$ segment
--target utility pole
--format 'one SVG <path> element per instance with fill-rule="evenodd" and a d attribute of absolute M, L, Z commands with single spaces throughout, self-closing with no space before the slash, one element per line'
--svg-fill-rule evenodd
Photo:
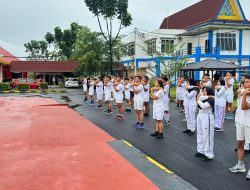
<path fill-rule="evenodd" d="M 136 77 L 137 73 L 137 63 L 136 65 L 137 61 L 137 47 L 136 49 L 137 45 L 137 28 L 135 28 L 134 31 L 134 45 L 135 43 L 134 52 L 135 50 L 134 57 L 134 74 Z"/>

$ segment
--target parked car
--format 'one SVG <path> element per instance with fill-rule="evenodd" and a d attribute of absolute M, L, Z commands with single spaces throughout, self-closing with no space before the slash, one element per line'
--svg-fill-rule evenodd
<path fill-rule="evenodd" d="M 74 88 L 79 88 L 79 80 L 76 78 L 69 78 L 65 81 L 65 85 L 63 85 L 67 88 L 76 87 Z"/>
<path fill-rule="evenodd" d="M 40 81 L 38 80 L 28 79 L 21 78 L 17 79 L 13 79 L 12 82 L 12 87 L 13 89 L 17 87 L 18 84 L 28 84 L 30 89 L 39 89 L 39 87 Z"/>

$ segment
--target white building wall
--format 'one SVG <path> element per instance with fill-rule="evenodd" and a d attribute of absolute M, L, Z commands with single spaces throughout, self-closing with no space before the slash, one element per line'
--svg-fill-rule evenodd
<path fill-rule="evenodd" d="M 245 55 L 250 55 L 250 30 L 243 30 L 243 43 L 242 54 Z"/>

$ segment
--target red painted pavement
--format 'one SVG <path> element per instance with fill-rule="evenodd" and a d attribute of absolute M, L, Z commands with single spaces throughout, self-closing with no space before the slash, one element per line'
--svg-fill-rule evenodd
<path fill-rule="evenodd" d="M 40 106 L 44 105 L 57 104 L 54 100 L 50 99 L 34 98 L 23 98 L 9 97 L 7 98 L 0 98 L 0 190 L 82 190 L 86 189 L 111 190 L 135 190 L 145 190 L 158 189 L 153 183 L 110 147 L 107 142 L 116 140 L 71 109 L 61 106 Z"/>

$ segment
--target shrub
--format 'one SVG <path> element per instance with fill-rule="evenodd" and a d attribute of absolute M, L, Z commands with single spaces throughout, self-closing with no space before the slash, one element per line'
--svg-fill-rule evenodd
<path fill-rule="evenodd" d="M 58 83 L 59 88 L 64 88 L 64 84 L 61 82 Z"/>
<path fill-rule="evenodd" d="M 234 96 L 234 100 L 237 100 L 238 96 L 237 90 L 239 89 L 239 84 L 234 84 L 233 86 Z"/>
<path fill-rule="evenodd" d="M 18 84 L 17 87 L 18 90 L 21 91 L 28 91 L 29 89 L 29 84 Z"/>
<path fill-rule="evenodd" d="M 39 88 L 43 90 L 49 89 L 48 88 L 48 83 L 46 82 L 42 82 L 39 84 Z"/>
<path fill-rule="evenodd" d="M 0 83 L 0 91 L 4 91 L 12 89 L 10 87 L 10 83 Z"/>

